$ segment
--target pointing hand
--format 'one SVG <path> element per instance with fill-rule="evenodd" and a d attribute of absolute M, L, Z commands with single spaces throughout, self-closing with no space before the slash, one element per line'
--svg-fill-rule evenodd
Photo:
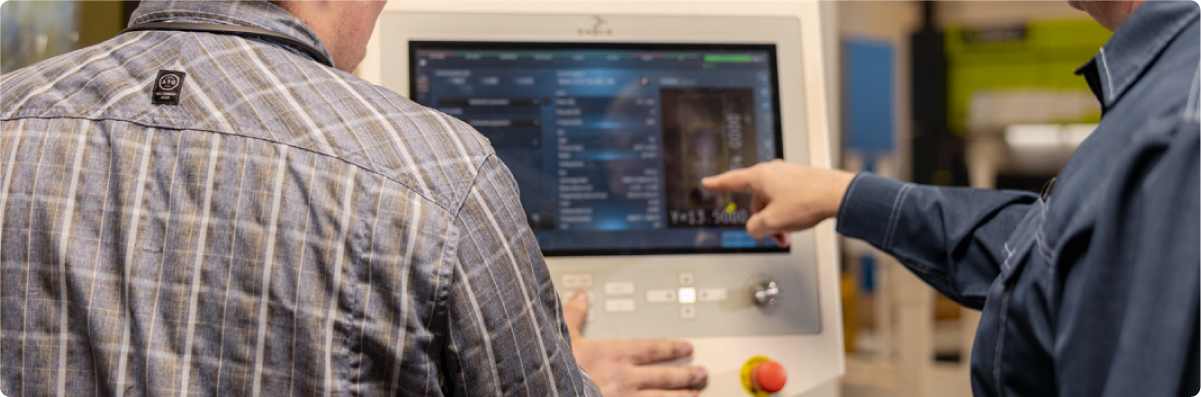
<path fill-rule="evenodd" d="M 781 160 L 774 160 L 743 169 L 735 170 L 701 180 L 703 188 L 713 191 L 749 191 L 753 193 L 752 206 L 753 216 L 747 221 L 747 231 L 752 237 L 759 238 L 770 236 L 782 246 L 789 245 L 787 232 L 809 229 L 825 219 L 837 215 L 842 199 L 855 174 L 839 170 L 822 169 L 787 163 Z"/>

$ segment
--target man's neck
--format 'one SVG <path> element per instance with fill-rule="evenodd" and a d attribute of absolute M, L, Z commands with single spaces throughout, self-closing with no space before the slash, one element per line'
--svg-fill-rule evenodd
<path fill-rule="evenodd" d="M 1083 1 L 1071 4 L 1076 8 L 1081 9 L 1089 13 L 1092 18 L 1111 31 L 1115 31 L 1143 2 L 1143 0 L 1128 0 L 1126 1 Z"/>
<path fill-rule="evenodd" d="M 370 38 L 374 25 L 386 2 L 382 1 L 280 1 L 275 2 L 309 26 L 320 39 L 331 55 L 335 68 L 350 73 L 364 57 L 367 43 Z"/>

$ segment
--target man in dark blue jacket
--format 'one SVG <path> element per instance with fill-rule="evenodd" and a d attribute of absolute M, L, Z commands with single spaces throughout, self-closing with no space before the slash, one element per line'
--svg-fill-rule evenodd
<path fill-rule="evenodd" d="M 1115 33 L 1095 57 L 1079 70 L 1102 105 L 1103 117 L 1096 131 L 1084 141 L 1043 196 L 1019 192 L 911 185 L 873 175 L 812 168 L 775 161 L 709 178 L 704 185 L 711 190 L 752 190 L 758 212 L 747 224 L 752 236 L 772 236 L 787 244 L 786 232 L 805 229 L 836 215 L 839 233 L 866 241 L 891 254 L 934 288 L 965 306 L 983 310 L 971 358 L 973 393 L 978 396 L 1194 396 L 1198 391 L 1199 254 L 1201 214 L 1199 174 L 1198 74 L 1199 54 L 1198 5 L 1193 2 L 1072 2 Z"/>

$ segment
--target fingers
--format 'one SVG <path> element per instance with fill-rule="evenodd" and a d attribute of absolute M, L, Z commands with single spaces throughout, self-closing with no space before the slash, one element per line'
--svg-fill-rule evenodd
<path fill-rule="evenodd" d="M 628 357 L 629 361 L 636 365 L 640 365 L 673 360 L 690 356 L 692 353 L 692 348 L 691 344 L 684 342 L 665 340 L 636 340 L 622 342 L 615 347 L 621 350 L 622 355 Z"/>
<path fill-rule="evenodd" d="M 771 235 L 783 234 L 789 231 L 784 230 L 780 227 L 781 223 L 778 217 L 782 216 L 778 212 L 775 207 L 768 206 L 758 212 L 749 219 L 746 224 L 748 233 L 755 238 L 762 238 Z"/>
<path fill-rule="evenodd" d="M 639 389 L 700 389 L 707 383 L 707 372 L 704 368 L 695 366 L 642 366 L 632 374 Z"/>
<path fill-rule="evenodd" d="M 757 213 L 764 209 L 768 203 L 761 195 L 755 194 L 752 198 L 752 214 Z"/>
<path fill-rule="evenodd" d="M 790 238 L 788 233 L 778 233 L 772 235 L 771 238 L 776 241 L 777 245 L 781 247 L 788 247 L 790 244 Z"/>
<path fill-rule="evenodd" d="M 639 391 L 634 394 L 635 397 L 694 397 L 698 395 L 697 391 L 691 390 L 642 390 L 644 391 Z"/>
<path fill-rule="evenodd" d="M 570 332 L 572 338 L 577 338 L 583 326 L 589 308 L 589 304 L 587 292 L 583 290 L 577 290 L 563 306 L 563 312 L 564 320 Z"/>
<path fill-rule="evenodd" d="M 750 169 L 739 169 L 726 172 L 715 176 L 707 177 L 702 179 L 702 185 L 706 190 L 715 191 L 746 191 L 752 189 L 751 178 L 752 175 Z"/>

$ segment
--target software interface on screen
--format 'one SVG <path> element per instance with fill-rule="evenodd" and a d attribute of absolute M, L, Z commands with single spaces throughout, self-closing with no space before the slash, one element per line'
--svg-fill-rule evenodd
<path fill-rule="evenodd" d="M 751 194 L 709 192 L 700 187 L 701 178 L 780 157 L 780 128 L 776 85 L 775 48 L 771 45 L 659 45 L 552 43 L 410 42 L 411 99 L 467 122 L 490 140 L 499 158 L 508 166 L 519 186 L 521 204 L 545 254 L 558 255 L 784 251 L 769 239 L 755 240 L 744 231 L 751 212 Z"/>

